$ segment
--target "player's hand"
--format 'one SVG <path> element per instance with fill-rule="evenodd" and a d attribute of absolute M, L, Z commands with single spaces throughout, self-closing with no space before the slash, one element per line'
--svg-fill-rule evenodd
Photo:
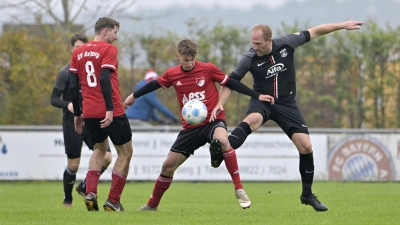
<path fill-rule="evenodd" d="M 127 97 L 123 103 L 124 108 L 127 109 L 129 108 L 127 107 L 133 105 L 133 104 L 135 101 L 135 97 L 134 99 L 133 93 Z"/>
<path fill-rule="evenodd" d="M 73 106 L 72 102 L 70 102 L 67 107 L 70 112 L 73 113 L 74 113 Z"/>
<path fill-rule="evenodd" d="M 348 30 L 356 30 L 360 29 L 364 22 L 358 21 L 351 20 L 344 22 L 345 24 L 344 23 L 344 28 Z"/>
<path fill-rule="evenodd" d="M 74 116 L 74 121 L 75 131 L 80 134 L 82 133 L 84 123 L 82 115 L 78 116 Z"/>
<path fill-rule="evenodd" d="M 105 128 L 107 127 L 112 123 L 113 119 L 113 111 L 106 111 L 106 117 L 102 120 L 100 122 L 100 126 L 101 128 Z"/>
<path fill-rule="evenodd" d="M 224 110 L 223 107 L 223 105 L 219 104 L 221 105 L 217 105 L 213 110 L 211 114 L 209 122 L 213 122 L 217 117 L 217 116 L 220 112 Z"/>
<path fill-rule="evenodd" d="M 272 106 L 274 103 L 274 97 L 273 97 L 269 95 L 266 95 L 262 94 L 259 96 L 259 100 L 262 101 L 270 102 Z"/>

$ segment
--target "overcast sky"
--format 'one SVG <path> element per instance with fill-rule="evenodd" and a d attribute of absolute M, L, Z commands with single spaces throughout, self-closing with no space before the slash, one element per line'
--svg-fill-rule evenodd
<path fill-rule="evenodd" d="M 160 0 L 138 0 L 137 5 L 138 8 L 145 7 L 161 7 L 159 8 L 166 7 L 175 5 L 188 6 L 193 6 L 197 5 L 209 7 L 220 6 L 228 8 L 248 9 L 257 4 L 265 5 L 272 8 L 276 8 L 283 5 L 289 1 L 297 1 L 301 2 L 306 0 L 216 0 Z M 345 0 L 336 0 L 339 1 L 347 1 Z"/>

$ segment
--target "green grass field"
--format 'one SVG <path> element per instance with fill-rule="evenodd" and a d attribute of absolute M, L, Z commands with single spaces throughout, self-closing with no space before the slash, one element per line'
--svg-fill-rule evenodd
<path fill-rule="evenodd" d="M 62 206 L 63 195 L 61 181 L 59 182 L 0 182 L 0 224 L 146 224 L 288 224 L 400 224 L 400 183 L 352 183 L 330 182 L 315 182 L 313 190 L 319 198 L 330 209 L 325 212 L 315 212 L 311 207 L 300 204 L 299 196 L 301 191 L 300 182 L 244 182 L 245 189 L 252 201 L 252 207 L 245 210 L 241 209 L 234 195 L 233 185 L 228 182 L 174 182 L 164 196 L 157 212 L 140 212 L 136 210 L 149 199 L 153 186 L 153 182 L 129 182 L 126 186 L 121 200 L 126 212 L 87 212 L 82 197 L 74 193 L 73 207 L 67 208 Z M 99 204 L 101 207 L 107 197 L 110 182 L 104 182 L 99 185 Z"/>

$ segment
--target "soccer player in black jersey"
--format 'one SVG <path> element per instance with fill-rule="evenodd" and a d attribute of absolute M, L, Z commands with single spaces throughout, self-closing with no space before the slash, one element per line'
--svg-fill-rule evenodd
<path fill-rule="evenodd" d="M 272 38 L 272 31 L 268 26 L 260 24 L 253 27 L 251 34 L 252 47 L 240 60 L 236 68 L 230 75 L 231 79 L 241 80 L 250 70 L 254 80 L 253 89 L 259 93 L 273 96 L 275 99 L 274 105 L 268 102 L 262 102 L 254 98 L 251 99 L 248 107 L 247 116 L 232 132 L 229 136 L 229 141 L 233 149 L 238 149 L 252 132 L 256 130 L 269 119 L 275 121 L 292 141 L 300 153 L 300 159 L 299 168 L 301 176 L 303 190 L 300 199 L 302 204 L 311 205 L 316 211 L 327 211 L 328 207 L 321 203 L 313 193 L 311 189 L 313 181 L 314 172 L 313 151 L 308 129 L 307 125 L 295 100 L 296 92 L 296 83 L 294 57 L 295 48 L 318 37 L 341 29 L 352 30 L 360 29 L 364 22 L 351 20 L 339 23 L 324 24 L 310 28 L 310 29 L 276 38 Z M 224 85 L 221 90 L 217 107 L 213 110 L 211 120 L 223 109 L 223 105 L 232 91 Z M 211 159 L 214 161 L 221 159 Z"/>

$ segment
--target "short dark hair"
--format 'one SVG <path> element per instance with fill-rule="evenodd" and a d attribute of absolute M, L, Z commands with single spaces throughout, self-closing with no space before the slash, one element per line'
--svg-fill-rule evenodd
<path fill-rule="evenodd" d="M 118 30 L 120 26 L 119 22 L 109 17 L 101 17 L 103 18 L 99 18 L 96 23 L 94 28 L 95 30 L 95 34 L 98 35 L 99 35 L 104 28 L 114 29 L 115 26 L 117 26 Z"/>
<path fill-rule="evenodd" d="M 71 46 L 75 46 L 73 45 L 79 40 L 83 42 L 84 43 L 88 43 L 89 41 L 88 42 L 88 37 L 84 34 L 79 33 L 74 35 L 71 38 L 70 43 L 71 41 Z"/>
<path fill-rule="evenodd" d="M 197 45 L 195 42 L 189 39 L 184 39 L 178 42 L 177 49 L 178 53 L 187 56 L 191 56 L 196 57 L 197 55 L 198 50 Z"/>

